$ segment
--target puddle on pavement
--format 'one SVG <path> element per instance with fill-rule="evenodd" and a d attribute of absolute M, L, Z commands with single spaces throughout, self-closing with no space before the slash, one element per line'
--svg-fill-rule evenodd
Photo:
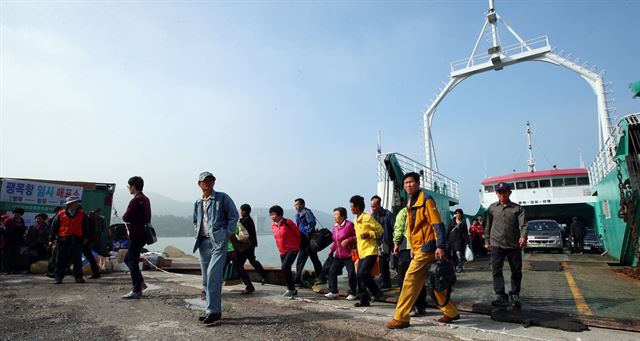
<path fill-rule="evenodd" d="M 162 289 L 162 287 L 158 285 L 148 283 L 146 288 L 145 291 L 158 290 Z"/>
<path fill-rule="evenodd" d="M 192 298 L 188 299 L 184 299 L 185 303 L 187 303 L 188 308 L 195 310 L 199 310 L 206 309 L 206 301 L 199 298 Z"/>

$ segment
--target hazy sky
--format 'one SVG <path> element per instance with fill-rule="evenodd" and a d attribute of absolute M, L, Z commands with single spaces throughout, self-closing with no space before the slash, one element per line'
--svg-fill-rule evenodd
<path fill-rule="evenodd" d="M 143 175 L 147 190 L 182 200 L 193 200 L 198 194 L 196 175 L 206 169 L 217 175 L 216 189 L 230 194 L 238 204 L 247 202 L 260 207 L 277 203 L 291 208 L 294 198 L 303 196 L 310 207 L 328 211 L 337 206 L 347 206 L 350 195 L 372 196 L 376 189 L 376 133 L 382 129 L 382 151 L 397 151 L 423 162 L 422 112 L 443 83 L 448 80 L 449 62 L 469 56 L 483 23 L 488 1 L 265 1 L 224 2 L 134 1 L 127 2 L 77 1 L 53 2 L 0 0 L 0 176 L 110 182 L 122 189 L 131 175 Z M 472 77 L 459 85 L 440 105 L 432 127 L 441 172 L 461 182 L 462 208 L 470 212 L 477 210 L 479 182 L 485 177 L 526 169 L 525 120 L 532 121 L 537 168 L 578 167 L 578 149 L 589 165 L 598 148 L 596 99 L 587 83 L 571 72 L 549 64 L 532 62 Z M 637 31 L 640 1 L 497 1 L 497 11 L 525 40 L 548 34 L 551 44 L 607 71 L 606 80 L 613 82 L 618 116 L 640 111 L 640 100 L 633 100 L 627 84 L 640 79 L 640 46 Z M 503 46 L 515 41 L 503 30 Z"/>

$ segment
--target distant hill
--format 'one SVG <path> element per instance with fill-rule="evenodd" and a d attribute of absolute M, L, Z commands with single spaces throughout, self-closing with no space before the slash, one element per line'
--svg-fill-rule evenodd
<path fill-rule="evenodd" d="M 171 237 L 194 236 L 195 232 L 193 226 L 191 214 L 193 209 L 193 203 L 171 199 L 171 198 L 155 193 L 145 193 L 149 198 L 152 204 L 152 223 L 159 237 Z M 258 234 L 271 234 L 271 220 L 268 212 L 268 208 L 253 208 L 251 215 L 256 224 Z M 122 193 L 118 192 L 114 196 L 114 206 L 118 211 L 120 217 L 126 209 L 131 196 L 122 190 Z M 333 226 L 333 219 L 332 214 L 320 211 L 313 210 L 313 212 L 319 222 L 317 228 L 325 227 L 331 230 Z M 295 210 L 287 209 L 284 213 L 285 217 L 295 221 Z M 120 218 L 112 217 L 112 223 L 117 223 L 121 222 Z"/>

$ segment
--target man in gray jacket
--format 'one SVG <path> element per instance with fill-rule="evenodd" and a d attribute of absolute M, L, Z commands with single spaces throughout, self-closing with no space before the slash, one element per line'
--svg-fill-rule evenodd
<path fill-rule="evenodd" d="M 213 191 L 216 178 L 209 172 L 204 172 L 199 175 L 198 185 L 202 191 L 202 197 L 197 200 L 194 205 L 193 220 L 196 236 L 193 252 L 199 249 L 204 290 L 205 288 L 207 306 L 205 315 L 198 319 L 205 324 L 211 324 L 221 319 L 221 296 L 224 266 L 226 261 L 228 242 L 230 235 L 234 233 L 239 217 L 238 212 L 233 201 L 226 193 Z"/>
<path fill-rule="evenodd" d="M 495 188 L 499 201 L 488 206 L 487 215 L 487 224 L 484 234 L 486 248 L 491 251 L 491 257 L 493 284 L 497 299 L 493 301 L 491 305 L 505 307 L 510 306 L 509 297 L 514 308 L 520 308 L 520 300 L 519 295 L 521 287 L 522 271 L 522 249 L 526 246 L 527 236 L 527 226 L 524 209 L 519 205 L 509 200 L 511 190 L 507 183 L 500 182 Z M 506 294 L 503 273 L 503 268 L 505 257 L 508 261 L 511 272 L 511 290 L 508 297 Z"/>

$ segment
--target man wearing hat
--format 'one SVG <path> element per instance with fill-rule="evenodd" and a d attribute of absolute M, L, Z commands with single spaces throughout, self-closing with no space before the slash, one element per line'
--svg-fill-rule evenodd
<path fill-rule="evenodd" d="M 491 257 L 493 284 L 497 299 L 491 302 L 493 306 L 507 307 L 512 304 L 516 308 L 520 308 L 520 299 L 519 295 L 521 287 L 522 271 L 522 249 L 526 246 L 527 236 L 527 225 L 524 208 L 510 200 L 511 189 L 507 183 L 501 182 L 494 187 L 498 197 L 498 202 L 491 204 L 487 211 L 487 224 L 484 234 L 486 248 L 491 251 Z M 505 286 L 503 274 L 503 266 L 506 257 L 511 271 L 511 290 L 508 297 L 505 292 Z"/>
<path fill-rule="evenodd" d="M 226 193 L 213 191 L 216 179 L 211 172 L 202 172 L 198 178 L 198 185 L 202 192 L 202 197 L 194 202 L 193 220 L 195 231 L 195 241 L 193 252 L 199 250 L 202 274 L 207 306 L 205 315 L 198 319 L 205 324 L 211 324 L 221 319 L 221 297 L 224 265 L 226 260 L 228 238 L 234 233 L 239 217 L 238 212 L 233 201 Z"/>
<path fill-rule="evenodd" d="M 70 262 L 71 261 L 73 265 L 73 271 L 76 283 L 84 283 L 82 272 L 81 249 L 85 239 L 85 234 L 89 227 L 89 222 L 87 217 L 79 207 L 81 200 L 78 196 L 71 196 L 66 198 L 65 203 L 66 208 L 60 211 L 53 219 L 49 241 L 49 247 L 56 241 L 57 255 L 55 274 L 55 284 L 61 284 Z"/>

